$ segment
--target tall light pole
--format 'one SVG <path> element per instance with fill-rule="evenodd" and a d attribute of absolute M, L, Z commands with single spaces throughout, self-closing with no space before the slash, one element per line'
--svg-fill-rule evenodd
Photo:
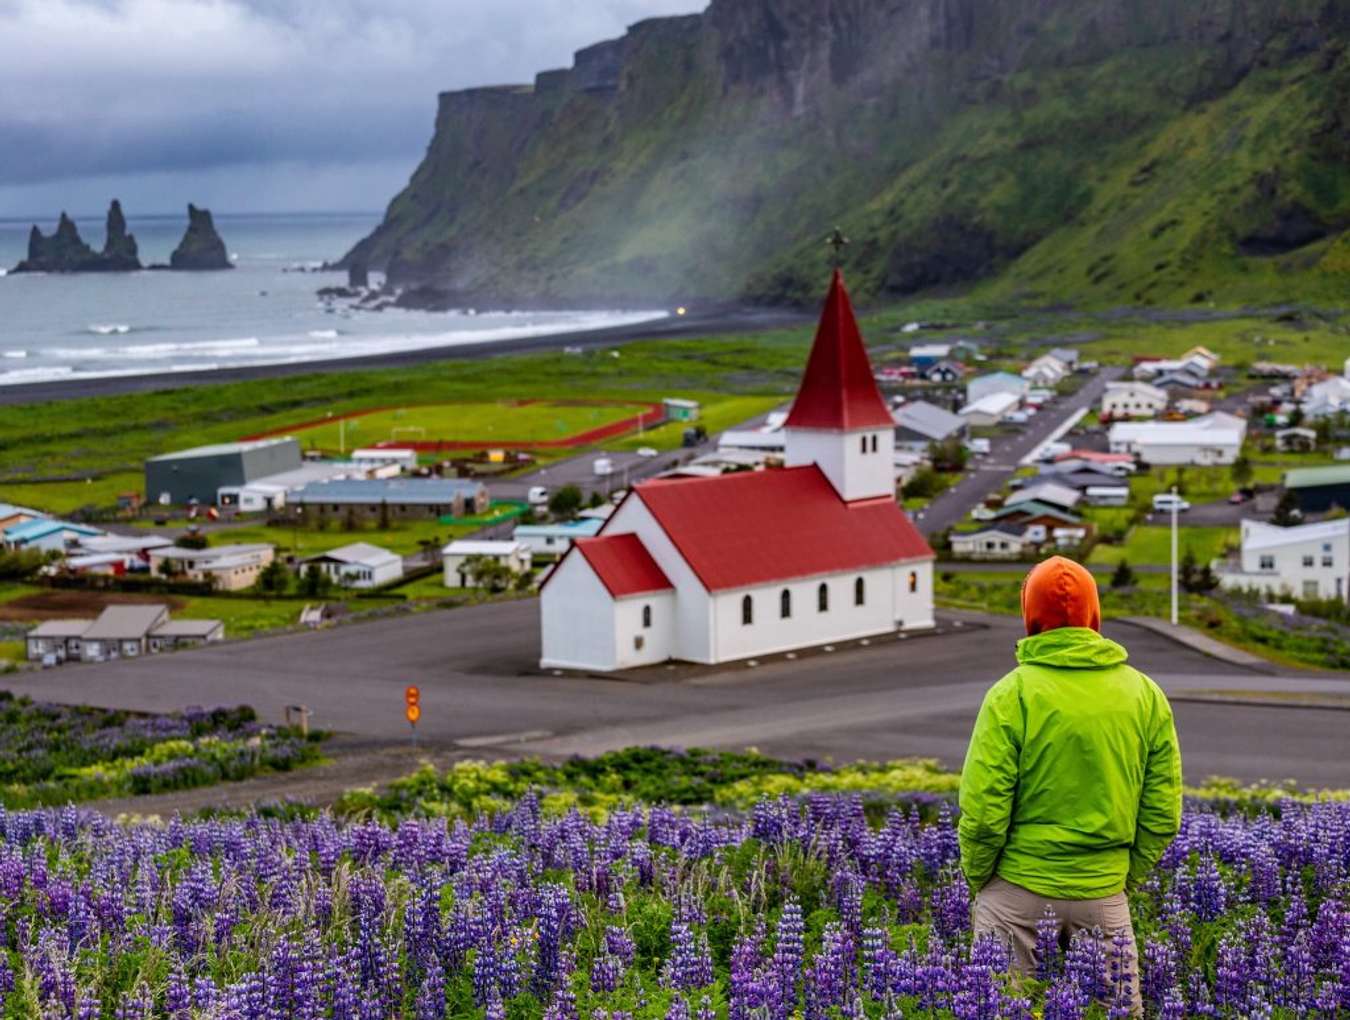
<path fill-rule="evenodd" d="M 1179 499 L 1177 486 L 1173 485 L 1171 489 L 1172 496 L 1171 507 L 1171 622 L 1174 626 L 1178 624 L 1178 592 L 1179 578 L 1178 555 L 1178 505 Z"/>

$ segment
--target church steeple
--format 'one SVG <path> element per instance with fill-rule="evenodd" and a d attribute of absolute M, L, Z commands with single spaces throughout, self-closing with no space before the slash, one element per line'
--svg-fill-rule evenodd
<path fill-rule="evenodd" d="M 875 381 L 872 369 L 840 271 L 835 269 L 800 388 L 785 424 L 787 461 L 790 466 L 814 463 L 821 468 L 844 500 L 848 501 L 894 495 L 894 421 Z"/>
<path fill-rule="evenodd" d="M 835 269 L 801 385 L 787 422 L 788 427 L 847 430 L 892 425 L 892 419 L 874 379 L 872 369 L 840 271 Z"/>

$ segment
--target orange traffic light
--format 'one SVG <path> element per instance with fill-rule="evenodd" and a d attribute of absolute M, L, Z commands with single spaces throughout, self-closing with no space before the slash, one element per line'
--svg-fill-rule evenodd
<path fill-rule="evenodd" d="M 410 707 L 420 705 L 420 691 L 418 687 L 414 685 L 410 685 L 405 688 L 405 704 Z"/>
<path fill-rule="evenodd" d="M 405 711 L 406 717 L 410 724 L 414 725 L 419 721 L 421 713 L 420 705 L 414 702 L 407 705 Z"/>

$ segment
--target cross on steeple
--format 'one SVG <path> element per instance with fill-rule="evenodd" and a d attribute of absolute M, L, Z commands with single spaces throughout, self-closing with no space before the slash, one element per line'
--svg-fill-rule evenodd
<path fill-rule="evenodd" d="M 835 227 L 826 240 L 826 244 L 832 248 L 832 256 L 833 268 L 841 268 L 843 248 L 851 243 L 839 227 Z"/>

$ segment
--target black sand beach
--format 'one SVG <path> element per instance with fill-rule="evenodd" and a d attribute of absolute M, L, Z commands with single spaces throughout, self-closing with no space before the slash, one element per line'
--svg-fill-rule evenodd
<path fill-rule="evenodd" d="M 17 405 L 116 395 L 280 377 L 407 366 L 460 359 L 560 349 L 567 347 L 592 348 L 636 340 L 675 339 L 750 332 L 807 325 L 815 320 L 810 314 L 784 309 L 747 309 L 669 318 L 634 325 L 428 348 L 362 357 L 181 372 L 63 380 L 0 387 L 0 405 Z"/>

